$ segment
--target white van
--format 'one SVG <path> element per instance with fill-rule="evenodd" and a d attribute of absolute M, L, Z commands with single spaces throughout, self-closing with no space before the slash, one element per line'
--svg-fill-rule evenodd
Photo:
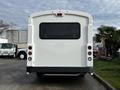
<path fill-rule="evenodd" d="M 28 48 L 27 53 L 28 51 L 27 60 L 27 71 L 28 73 L 32 72 L 36 72 L 39 74 L 37 75 L 50 74 L 75 74 L 84 75 L 88 72 L 91 72 L 91 68 L 93 67 L 93 48 L 92 31 L 92 27 L 93 21 L 91 15 L 90 15 L 87 13 L 79 11 L 59 10 L 54 10 L 52 11 L 46 11 L 32 14 L 29 18 L 28 31 Z"/>

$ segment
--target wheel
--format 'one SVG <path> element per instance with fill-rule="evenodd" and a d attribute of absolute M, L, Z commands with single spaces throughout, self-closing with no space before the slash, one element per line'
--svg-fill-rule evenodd
<path fill-rule="evenodd" d="M 27 54 L 24 52 L 20 52 L 18 56 L 20 60 L 21 59 L 22 60 L 27 58 Z"/>

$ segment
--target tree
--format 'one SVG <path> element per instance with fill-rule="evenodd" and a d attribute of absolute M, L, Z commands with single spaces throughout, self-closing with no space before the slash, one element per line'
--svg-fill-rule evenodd
<path fill-rule="evenodd" d="M 120 47 L 120 30 L 118 30 L 114 32 L 112 40 L 113 40 L 111 44 L 112 44 L 112 49 L 113 55 L 117 56 L 115 55 L 117 55 L 116 52 L 116 50 L 117 52 Z"/>
<path fill-rule="evenodd" d="M 106 50 L 106 55 L 109 56 L 109 55 L 116 56 L 116 53 L 117 51 L 120 47 L 120 30 L 118 30 L 114 27 L 110 26 L 105 26 L 103 25 L 101 26 L 97 29 L 99 33 L 97 34 L 96 35 L 96 42 L 102 42 L 102 43 Z"/>

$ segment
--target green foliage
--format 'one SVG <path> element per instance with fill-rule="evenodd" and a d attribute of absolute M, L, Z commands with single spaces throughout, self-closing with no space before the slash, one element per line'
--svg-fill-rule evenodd
<path fill-rule="evenodd" d="M 120 30 L 118 30 L 114 27 L 110 26 L 105 26 L 103 25 L 101 26 L 97 29 L 99 33 L 97 34 L 96 35 L 96 42 L 101 42 L 101 40 L 104 45 L 106 49 L 106 52 L 112 55 L 112 56 L 116 56 L 116 53 L 117 51 L 120 47 Z"/>

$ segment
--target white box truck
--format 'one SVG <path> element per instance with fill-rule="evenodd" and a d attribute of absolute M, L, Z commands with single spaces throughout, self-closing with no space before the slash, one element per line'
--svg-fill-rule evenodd
<path fill-rule="evenodd" d="M 0 43 L 0 56 L 13 56 L 15 59 L 17 52 L 16 45 L 11 43 Z"/>
<path fill-rule="evenodd" d="M 15 58 L 16 57 L 20 57 L 18 58 L 22 60 L 27 58 L 27 49 L 23 48 L 19 48 L 18 49 L 17 44 L 11 43 L 0 43 L 0 56 L 13 56 Z"/>
<path fill-rule="evenodd" d="M 37 72 L 38 75 L 49 74 L 75 74 L 84 75 L 88 72 L 91 72 L 91 68 L 93 67 L 93 48 L 92 31 L 92 27 L 93 21 L 91 15 L 87 13 L 80 11 L 59 10 L 58 10 L 54 10 L 52 11 L 48 11 L 40 12 L 32 14 L 29 18 L 28 31 L 28 37 L 27 64 L 27 72 L 29 73 L 33 72 Z"/>

